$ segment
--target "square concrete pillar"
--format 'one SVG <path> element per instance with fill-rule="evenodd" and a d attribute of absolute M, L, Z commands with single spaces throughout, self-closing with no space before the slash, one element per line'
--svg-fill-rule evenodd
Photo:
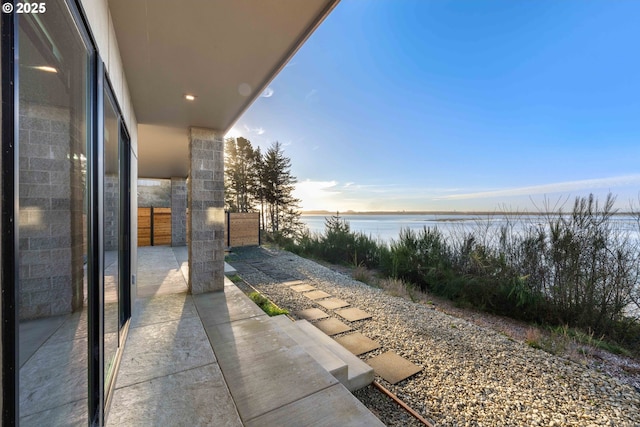
<path fill-rule="evenodd" d="M 187 218 L 186 214 L 187 210 L 187 186 L 185 178 L 177 177 L 171 177 L 171 215 L 172 237 L 172 246 L 182 246 L 186 245 L 186 232 Z"/>
<path fill-rule="evenodd" d="M 189 289 L 192 294 L 224 290 L 224 226 L 225 222 L 224 207 L 224 159 L 223 154 L 224 142 L 223 135 L 209 129 L 190 128 L 189 155 L 190 167 L 188 184 L 189 232 L 188 246 L 189 252 Z"/>
<path fill-rule="evenodd" d="M 81 307 L 84 299 L 83 284 L 83 260 L 86 249 L 85 220 L 83 191 L 86 168 L 83 158 L 85 140 L 81 129 L 68 108 L 39 105 L 20 102 L 20 161 L 19 262 L 20 277 L 19 296 L 19 319 L 28 319 L 66 314 Z"/>

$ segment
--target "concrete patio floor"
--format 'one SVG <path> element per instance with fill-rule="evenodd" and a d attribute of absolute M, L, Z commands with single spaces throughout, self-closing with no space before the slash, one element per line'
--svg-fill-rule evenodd
<path fill-rule="evenodd" d="M 231 282 L 226 278 L 224 291 L 191 296 L 187 292 L 188 265 L 186 248 L 147 247 L 138 249 L 138 295 L 127 342 L 121 362 L 107 425 L 238 426 L 268 426 L 272 425 L 303 426 L 374 426 L 383 424 L 342 385 L 303 350 Z"/>

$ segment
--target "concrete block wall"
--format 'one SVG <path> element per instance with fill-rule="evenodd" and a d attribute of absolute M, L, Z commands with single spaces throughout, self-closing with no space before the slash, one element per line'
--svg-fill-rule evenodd
<path fill-rule="evenodd" d="M 83 207 L 83 187 L 86 171 L 83 149 L 84 137 L 82 132 L 71 120 L 68 109 L 20 102 L 20 143 L 19 158 L 20 162 L 19 261 L 20 274 L 19 313 L 21 319 L 25 319 L 69 313 L 83 303 L 83 257 L 86 240 Z"/>
<path fill-rule="evenodd" d="M 190 128 L 189 152 L 190 170 L 188 185 L 189 228 L 190 240 L 188 245 L 189 251 L 189 288 L 192 294 L 224 290 L 224 226 L 225 222 L 224 205 L 224 179 L 223 136 L 210 129 Z"/>
<path fill-rule="evenodd" d="M 187 208 L 187 188 L 186 179 L 178 177 L 171 177 L 171 214 L 172 236 L 172 246 L 184 246 L 186 243 L 186 234 L 187 218 L 186 214 Z"/>

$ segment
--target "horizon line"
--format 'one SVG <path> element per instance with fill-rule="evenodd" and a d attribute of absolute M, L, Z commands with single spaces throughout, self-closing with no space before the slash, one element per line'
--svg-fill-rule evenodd
<path fill-rule="evenodd" d="M 423 215 L 427 214 L 438 215 L 444 214 L 455 215 L 492 215 L 505 213 L 519 215 L 545 215 L 559 212 L 553 211 L 548 212 L 542 211 L 530 211 L 516 210 L 512 211 L 498 210 L 493 210 L 489 211 L 485 210 L 413 210 L 388 210 L 358 211 L 351 210 L 341 211 L 316 210 L 300 210 L 301 215 L 323 215 L 327 214 L 332 215 L 336 214 L 343 215 Z M 615 211 L 612 215 L 634 215 L 633 211 Z M 569 214 L 572 211 L 568 210 L 561 212 Z"/>

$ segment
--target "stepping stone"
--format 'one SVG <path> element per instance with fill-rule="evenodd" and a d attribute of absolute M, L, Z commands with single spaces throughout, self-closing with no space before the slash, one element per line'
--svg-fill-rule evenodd
<path fill-rule="evenodd" d="M 351 352 L 356 355 L 360 355 L 376 349 L 380 348 L 380 344 L 374 341 L 360 333 L 356 332 L 351 334 L 345 335 L 334 339 L 340 344 Z"/>
<path fill-rule="evenodd" d="M 291 286 L 290 289 L 296 292 L 301 292 L 312 291 L 316 289 L 316 288 L 308 284 L 303 284 L 299 285 Z"/>
<path fill-rule="evenodd" d="M 265 272 L 267 275 L 279 282 L 288 281 L 290 281 L 294 278 L 290 275 L 271 272 Z"/>
<path fill-rule="evenodd" d="M 331 297 L 331 295 L 323 291 L 315 290 L 315 291 L 304 293 L 303 295 L 308 298 L 312 300 L 322 299 L 324 298 Z"/>
<path fill-rule="evenodd" d="M 364 311 L 360 309 L 356 308 L 349 308 L 347 309 L 337 310 L 334 312 L 349 321 L 355 321 L 367 319 L 372 317 L 371 315 Z"/>
<path fill-rule="evenodd" d="M 421 371 L 423 369 L 408 360 L 400 356 L 393 352 L 387 352 L 385 353 L 374 357 L 368 360 L 367 363 L 374 368 L 374 372 L 390 383 L 395 384 Z"/>
<path fill-rule="evenodd" d="M 345 332 L 352 330 L 352 328 L 335 318 L 331 318 L 324 320 L 322 320 L 314 324 L 316 327 L 326 334 L 330 336 Z"/>
<path fill-rule="evenodd" d="M 330 316 L 323 311 L 319 309 L 315 308 L 310 308 L 312 309 L 308 309 L 297 312 L 295 314 L 299 317 L 310 321 L 313 320 L 321 319 L 329 317 Z"/>
<path fill-rule="evenodd" d="M 332 310 L 339 308 L 345 307 L 350 305 L 349 303 L 343 300 L 336 298 L 329 298 L 319 301 L 317 301 L 317 303 L 325 308 L 325 309 Z"/>
<path fill-rule="evenodd" d="M 279 284 L 281 285 L 291 287 L 295 285 L 299 285 L 304 283 L 300 280 L 293 280 L 291 281 L 286 281 Z"/>

